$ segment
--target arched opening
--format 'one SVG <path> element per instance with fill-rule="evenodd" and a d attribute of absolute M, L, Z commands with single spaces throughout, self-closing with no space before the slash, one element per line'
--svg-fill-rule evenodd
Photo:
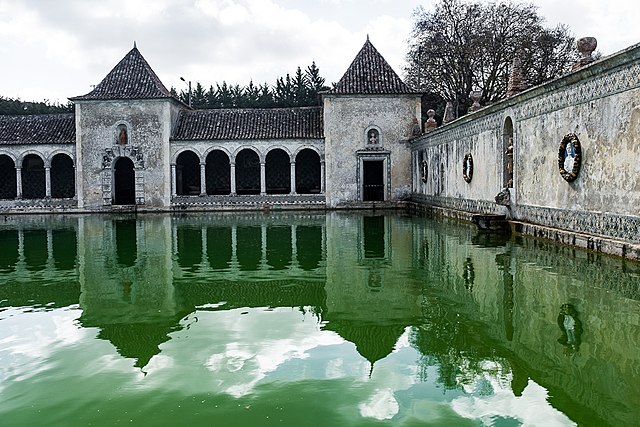
<path fill-rule="evenodd" d="M 56 154 L 51 161 L 51 169 L 50 173 L 51 177 L 51 194 L 52 198 L 72 198 L 75 194 L 75 173 L 72 158 L 65 154 Z"/>
<path fill-rule="evenodd" d="M 22 195 L 24 199 L 39 199 L 45 197 L 45 172 L 43 160 L 37 155 L 33 154 L 28 154 L 23 160 L 21 173 L 22 183 Z"/>
<path fill-rule="evenodd" d="M 191 151 L 184 151 L 177 157 L 176 164 L 176 191 L 178 195 L 200 195 L 200 164 L 198 156 Z"/>
<path fill-rule="evenodd" d="M 242 149 L 236 157 L 236 190 L 238 195 L 245 195 L 260 194 L 261 189 L 260 184 L 260 161 L 257 153 L 249 149 Z"/>
<path fill-rule="evenodd" d="M 23 232 L 23 249 L 26 268 L 30 271 L 43 271 L 46 267 L 48 256 L 48 246 L 47 229 L 30 229 Z"/>
<path fill-rule="evenodd" d="M 265 166 L 266 190 L 267 194 L 287 194 L 291 192 L 291 165 L 289 156 L 284 150 L 278 149 L 273 149 L 267 155 L 265 161 Z"/>
<path fill-rule="evenodd" d="M 295 173 L 296 193 L 301 194 L 307 194 L 320 193 L 321 189 L 321 173 L 320 156 L 314 150 L 308 149 L 302 149 L 296 156 L 296 168 Z"/>
<path fill-rule="evenodd" d="M 114 167 L 113 205 L 130 205 L 135 204 L 135 174 L 133 162 L 129 158 L 121 157 L 116 160 Z"/>
<path fill-rule="evenodd" d="M 0 155 L 0 199 L 15 199 L 17 195 L 16 174 L 15 164 L 9 156 L 5 155 Z"/>
<path fill-rule="evenodd" d="M 229 158 L 226 153 L 220 150 L 214 150 L 207 155 L 206 160 L 205 173 L 206 189 L 206 193 L 210 195 L 227 195 L 231 193 L 231 184 L 230 163 Z"/>
<path fill-rule="evenodd" d="M 504 124 L 503 133 L 503 188 L 513 188 L 513 183 L 514 179 L 513 174 L 513 157 L 514 149 L 513 142 L 514 144 L 513 133 L 513 123 L 511 118 L 507 117 Z"/>

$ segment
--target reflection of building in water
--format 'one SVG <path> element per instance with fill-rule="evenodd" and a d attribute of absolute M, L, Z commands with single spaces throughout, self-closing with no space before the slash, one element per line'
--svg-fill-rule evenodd
<path fill-rule="evenodd" d="M 63 307 L 77 303 L 80 290 L 76 265 L 77 255 L 77 226 L 75 221 L 61 216 L 47 222 L 39 217 L 30 217 L 29 220 L 5 221 L 0 232 L 0 273 L 3 285 L 0 289 L 0 306 L 8 306 Z"/>
<path fill-rule="evenodd" d="M 323 329 L 334 331 L 345 339 L 354 343 L 359 353 L 372 364 L 390 354 L 400 337 L 408 326 L 417 324 L 421 315 L 421 289 L 414 280 L 407 280 L 406 274 L 413 266 L 411 227 L 403 227 L 403 222 L 409 220 L 400 216 L 367 215 L 351 216 L 334 213 L 327 215 L 327 313 L 323 318 L 328 322 Z"/>
<path fill-rule="evenodd" d="M 637 408 L 629 406 L 620 411 L 620 405 L 640 400 L 640 386 L 636 380 L 640 354 L 636 349 L 640 330 L 637 315 L 640 304 L 640 275 L 619 275 L 622 268 L 640 273 L 635 264 L 613 259 L 595 263 L 589 255 L 538 241 L 495 241 L 469 238 L 477 231 L 461 227 L 449 228 L 440 223 L 437 228 L 417 226 L 413 236 L 416 260 L 427 260 L 424 269 L 424 302 L 423 323 L 416 329 L 415 342 L 427 361 L 438 361 L 440 379 L 446 387 L 457 388 L 470 385 L 465 380 L 485 373 L 484 362 L 493 361 L 510 368 L 512 392 L 518 397 L 532 380 L 549 391 L 551 404 L 580 424 L 617 425 L 633 424 L 640 414 Z M 467 257 L 473 261 L 475 280 L 472 294 L 467 292 L 463 274 Z M 580 336 L 579 313 L 589 313 L 589 339 Z M 429 240 L 429 254 L 425 257 L 420 251 L 425 240 Z M 473 240 L 473 245 L 459 244 Z M 579 352 L 571 346 L 579 344 Z"/>

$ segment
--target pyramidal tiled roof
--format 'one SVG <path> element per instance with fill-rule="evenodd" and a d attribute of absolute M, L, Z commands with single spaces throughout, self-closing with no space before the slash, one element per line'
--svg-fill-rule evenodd
<path fill-rule="evenodd" d="M 337 94 L 399 94 L 416 93 L 403 82 L 383 57 L 372 44 L 367 36 L 367 40 L 345 73 L 340 80 L 330 92 Z"/>
<path fill-rule="evenodd" d="M 0 115 L 0 145 L 49 143 L 50 144 L 66 144 L 75 143 L 75 113 L 65 113 L 63 114 L 21 115 L 17 116 L 6 116 Z"/>
<path fill-rule="evenodd" d="M 323 115 L 321 107 L 299 107 L 297 108 L 238 109 L 185 110 L 181 112 L 173 140 L 211 140 L 264 139 L 292 139 L 296 138 L 307 139 L 323 138 Z"/>
<path fill-rule="evenodd" d="M 168 98 L 172 97 L 171 93 L 165 87 L 134 44 L 134 47 L 107 75 L 90 93 L 69 99 L 74 100 L 101 100 L 124 99 L 145 99 Z"/>

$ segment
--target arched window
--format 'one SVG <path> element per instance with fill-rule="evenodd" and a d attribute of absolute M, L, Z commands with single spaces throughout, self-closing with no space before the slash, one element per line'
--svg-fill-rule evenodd
<path fill-rule="evenodd" d="M 237 194 L 242 195 L 260 194 L 261 189 L 260 174 L 260 160 L 258 154 L 250 149 L 242 149 L 236 157 L 236 171 Z"/>
<path fill-rule="evenodd" d="M 503 188 L 513 188 L 513 184 L 514 176 L 513 172 L 514 162 L 514 149 L 513 126 L 512 118 L 507 117 L 504 124 L 503 133 L 503 180 Z"/>
<path fill-rule="evenodd" d="M 120 145 L 127 145 L 129 141 L 129 138 L 127 126 L 125 124 L 121 124 L 117 126 L 117 143 Z"/>
<path fill-rule="evenodd" d="M 199 195 L 201 190 L 200 187 L 200 164 L 198 156 L 191 151 L 185 151 L 180 153 L 176 161 L 176 189 L 178 195 Z"/>
<path fill-rule="evenodd" d="M 291 165 L 289 156 L 283 149 L 273 149 L 267 155 L 265 161 L 266 192 L 269 194 L 288 194 L 291 190 Z"/>
<path fill-rule="evenodd" d="M 0 199 L 15 199 L 17 195 L 16 172 L 14 161 L 7 155 L 0 155 Z"/>
<path fill-rule="evenodd" d="M 308 149 L 302 149 L 296 156 L 295 182 L 296 188 L 296 193 L 301 194 L 307 194 L 320 193 L 321 189 L 321 171 L 320 156 L 314 150 Z"/>
<path fill-rule="evenodd" d="M 51 194 L 52 198 L 72 198 L 75 194 L 75 173 L 71 157 L 65 154 L 56 154 L 51 161 L 51 168 L 50 172 L 51 180 Z"/>
<path fill-rule="evenodd" d="M 220 150 L 214 150 L 207 155 L 206 160 L 205 174 L 206 186 L 206 194 L 213 195 L 229 195 L 231 192 L 231 184 L 230 163 L 229 158 L 226 153 Z"/>
<path fill-rule="evenodd" d="M 45 172 L 43 159 L 34 154 L 29 154 L 23 159 L 21 172 L 22 184 L 22 195 L 24 199 L 37 199 L 45 197 Z"/>

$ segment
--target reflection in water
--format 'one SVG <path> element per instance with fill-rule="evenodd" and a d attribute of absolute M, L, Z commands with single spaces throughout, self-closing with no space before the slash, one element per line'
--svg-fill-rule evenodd
<path fill-rule="evenodd" d="M 76 265 L 77 249 L 76 233 L 74 229 L 56 229 L 51 232 L 52 240 L 52 250 L 55 268 L 59 270 L 74 270 Z"/>
<path fill-rule="evenodd" d="M 463 268 L 463 277 L 466 289 L 472 292 L 473 288 L 475 279 L 475 274 L 473 264 L 471 258 L 467 257 L 464 263 Z"/>
<path fill-rule="evenodd" d="M 24 230 L 24 255 L 27 269 L 31 271 L 40 271 L 45 269 L 48 256 L 48 247 L 47 230 L 39 229 Z"/>
<path fill-rule="evenodd" d="M 316 269 L 320 266 L 320 262 L 322 257 L 322 228 L 318 226 L 301 225 L 296 227 L 296 251 L 299 264 L 302 269 L 308 271 Z"/>
<path fill-rule="evenodd" d="M 443 425 L 480 424 L 537 425 L 630 425 L 640 417 L 638 376 L 640 329 L 640 267 L 630 263 L 604 258 L 598 262 L 558 246 L 538 247 L 539 242 L 522 239 L 479 244 L 472 229 L 394 215 L 373 216 L 332 213 L 305 218 L 290 214 L 266 215 L 257 221 L 250 215 L 180 217 L 151 216 L 122 221 L 91 216 L 38 228 L 17 223 L 0 230 L 0 279 L 0 417 L 16 424 L 38 424 L 45 416 L 49 425 L 65 425 L 69 416 L 86 417 L 88 406 L 100 407 L 100 418 L 80 419 L 79 424 L 114 424 L 126 411 L 139 424 L 199 422 L 198 413 L 226 425 L 243 422 L 259 426 L 268 416 L 283 425 L 297 425 L 314 411 L 331 425 L 363 425 L 371 418 L 383 425 L 423 425 L 440 419 Z M 171 413 L 186 400 L 201 402 L 188 412 Z M 583 334 L 583 313 L 589 313 L 588 334 Z M 103 397 L 123 394 L 116 402 Z"/>
<path fill-rule="evenodd" d="M 261 227 L 243 226 L 237 228 L 237 256 L 241 271 L 256 271 L 258 269 L 262 255 L 262 231 Z"/>
<path fill-rule="evenodd" d="M 267 245 L 266 260 L 268 265 L 274 270 L 282 270 L 288 267 L 291 263 L 292 254 L 291 235 L 291 227 L 268 227 L 266 233 Z"/>
<path fill-rule="evenodd" d="M 136 220 L 131 219 L 129 220 L 118 220 L 114 222 L 116 250 L 116 258 L 119 265 L 126 267 L 131 267 L 135 265 L 137 254 L 137 243 Z"/>
<path fill-rule="evenodd" d="M 363 220 L 364 258 L 385 258 L 385 239 L 384 216 L 364 216 Z"/>
<path fill-rule="evenodd" d="M 0 230 L 0 246 L 3 250 L 0 250 L 0 273 L 10 272 L 15 270 L 19 255 L 19 238 L 17 230 Z"/>
<path fill-rule="evenodd" d="M 230 267 L 232 259 L 232 231 L 230 227 L 207 227 L 207 256 L 210 267 L 214 269 L 225 269 Z"/>
<path fill-rule="evenodd" d="M 565 303 L 561 306 L 559 316 L 558 314 L 557 322 L 562 332 L 562 334 L 558 341 L 565 349 L 565 354 L 569 355 L 578 351 L 581 343 L 582 327 L 582 323 L 578 318 L 578 314 L 575 308 L 572 304 Z"/>
<path fill-rule="evenodd" d="M 177 257 L 179 265 L 186 270 L 191 271 L 196 271 L 198 266 L 202 260 L 202 238 L 201 229 L 189 227 L 180 227 L 177 231 L 177 238 L 178 248 Z"/>

